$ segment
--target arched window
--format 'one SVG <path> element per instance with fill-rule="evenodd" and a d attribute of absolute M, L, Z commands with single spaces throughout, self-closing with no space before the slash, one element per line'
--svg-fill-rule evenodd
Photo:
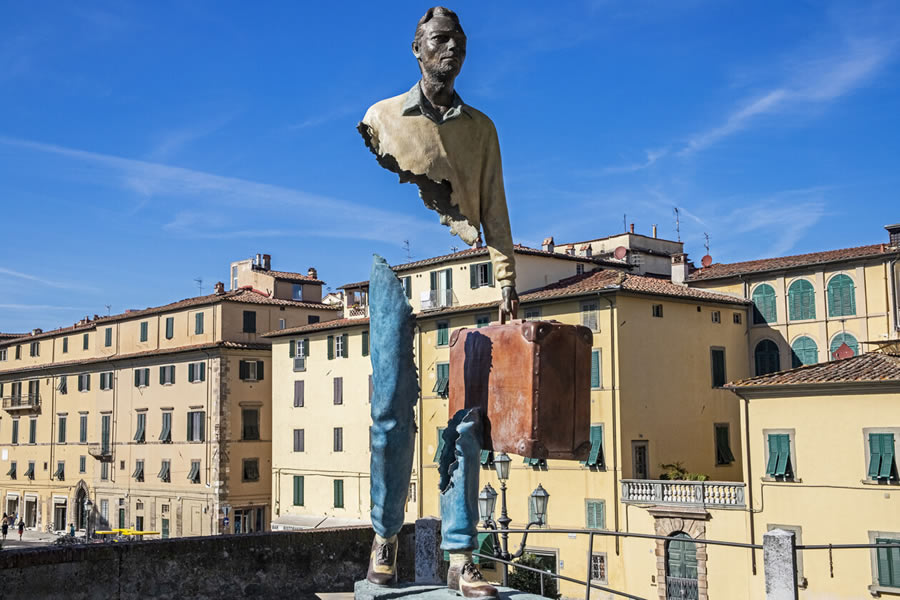
<path fill-rule="evenodd" d="M 792 367 L 795 368 L 805 365 L 815 364 L 818 363 L 818 350 L 816 342 L 811 337 L 803 336 L 796 339 L 791 346 L 792 352 Z"/>
<path fill-rule="evenodd" d="M 837 358 L 836 353 L 841 346 L 845 344 L 852 350 L 854 356 L 859 355 L 859 348 L 857 340 L 854 336 L 848 333 L 840 333 L 833 338 L 830 347 L 830 354 L 832 359 Z"/>
<path fill-rule="evenodd" d="M 770 340 L 762 340 L 757 345 L 755 351 L 755 355 L 756 375 L 763 375 L 776 372 L 780 370 L 780 356 L 778 347 L 776 343 Z"/>
<path fill-rule="evenodd" d="M 789 313 L 790 320 L 794 320 L 815 319 L 815 293 L 813 285 L 809 281 L 802 279 L 794 281 L 790 286 L 788 295 Z"/>
<path fill-rule="evenodd" d="M 829 317 L 851 316 L 856 315 L 855 296 L 855 287 L 852 279 L 848 275 L 840 274 L 833 277 L 829 282 L 827 288 L 827 294 Z"/>
<path fill-rule="evenodd" d="M 766 284 L 761 284 L 755 288 L 752 294 L 752 300 L 754 304 L 754 324 L 769 323 L 774 323 L 777 319 L 777 314 L 774 288 L 770 285 Z"/>
<path fill-rule="evenodd" d="M 666 600 L 698 598 L 698 566 L 696 544 L 687 540 L 692 539 L 686 532 L 678 532 L 673 534 L 666 543 Z"/>

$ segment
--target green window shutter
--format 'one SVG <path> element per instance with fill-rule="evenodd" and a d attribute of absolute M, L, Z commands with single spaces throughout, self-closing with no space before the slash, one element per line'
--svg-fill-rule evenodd
<path fill-rule="evenodd" d="M 487 275 L 488 285 L 492 287 L 494 286 L 493 264 L 489 262 L 488 264 L 487 262 Z"/>
<path fill-rule="evenodd" d="M 869 442 L 870 458 L 868 472 L 868 477 L 872 479 L 877 479 L 879 474 L 882 457 L 881 451 L 882 447 L 881 434 L 869 434 Z"/>
<path fill-rule="evenodd" d="M 815 319 L 815 314 L 814 289 L 812 284 L 806 280 L 798 280 L 791 284 L 788 294 L 789 306 L 789 318 L 792 320 Z"/>
<path fill-rule="evenodd" d="M 777 312 L 775 294 L 774 288 L 767 284 L 760 284 L 752 293 L 752 300 L 754 304 L 754 323 L 758 324 L 767 323 L 773 323 L 777 321 Z"/>
<path fill-rule="evenodd" d="M 878 581 L 879 585 L 887 587 L 895 587 L 900 586 L 900 548 L 880 548 L 876 550 L 878 577 Z M 876 544 L 895 544 L 900 543 L 900 540 L 881 538 L 876 538 Z"/>
<path fill-rule="evenodd" d="M 855 297 L 855 287 L 852 279 L 848 276 L 844 274 L 838 274 L 829 281 L 827 289 L 828 307 L 829 317 L 852 316 L 856 314 Z"/>
<path fill-rule="evenodd" d="M 778 460 L 775 470 L 775 476 L 790 476 L 790 439 L 788 434 L 777 434 L 776 437 L 778 456 Z"/>
<path fill-rule="evenodd" d="M 881 464 L 879 474 L 879 478 L 891 478 L 894 470 L 894 438 L 893 434 L 881 434 Z"/>
<path fill-rule="evenodd" d="M 778 453 L 779 447 L 777 439 L 778 436 L 774 434 L 768 434 L 768 444 L 769 456 L 766 469 L 767 476 L 771 477 L 775 477 L 778 460 Z"/>
<path fill-rule="evenodd" d="M 840 347 L 841 345 L 846 343 L 849 348 L 853 351 L 854 355 L 859 355 L 859 347 L 858 342 L 854 336 L 848 333 L 840 333 L 834 337 L 830 346 L 830 358 L 835 359 L 834 355 Z"/>
<path fill-rule="evenodd" d="M 290 340 L 289 345 L 289 358 L 294 358 L 296 353 L 296 344 L 295 340 Z"/>
<path fill-rule="evenodd" d="M 591 388 L 600 388 L 600 371 L 599 350 L 593 350 L 591 354 Z"/>
<path fill-rule="evenodd" d="M 445 428 L 440 428 L 440 426 L 437 430 L 437 448 L 433 459 L 435 463 L 439 463 L 440 456 L 444 448 L 444 440 L 443 435 Z"/>
<path fill-rule="evenodd" d="M 586 528 L 591 529 L 605 529 L 605 505 L 604 501 L 590 500 L 586 502 Z"/>
<path fill-rule="evenodd" d="M 451 290 L 453 286 L 452 285 L 452 269 L 450 268 L 446 268 L 448 269 L 445 269 L 446 274 L 446 278 L 447 290 Z"/>
<path fill-rule="evenodd" d="M 449 341 L 449 324 L 445 322 L 438 322 L 437 325 L 437 346 L 443 346 L 448 345 Z"/>
<path fill-rule="evenodd" d="M 259 381 L 263 381 L 264 379 L 264 362 L 262 361 L 257 361 L 257 380 Z"/>
<path fill-rule="evenodd" d="M 162 366 L 159 369 L 159 382 L 160 384 L 164 384 L 165 380 L 165 373 L 166 367 Z"/>
<path fill-rule="evenodd" d="M 193 363 L 189 363 L 188 366 L 188 381 L 190 382 L 194 382 L 195 378 L 195 366 Z"/>
<path fill-rule="evenodd" d="M 482 450 L 480 456 L 480 464 L 485 466 L 490 465 L 493 459 L 493 453 L 489 450 Z"/>
<path fill-rule="evenodd" d="M 239 377 L 242 381 L 248 379 L 249 375 L 249 367 L 247 361 L 241 360 L 239 362 Z"/>
<path fill-rule="evenodd" d="M 432 292 L 437 290 L 437 273 L 436 271 L 432 271 L 429 275 L 430 275 L 430 289 Z"/>
<path fill-rule="evenodd" d="M 349 357 L 349 334 L 342 334 L 342 357 L 345 358 Z"/>
<path fill-rule="evenodd" d="M 337 479 L 334 482 L 334 508 L 344 508 L 344 497 L 343 480 Z"/>
<path fill-rule="evenodd" d="M 603 425 L 592 425 L 590 429 L 590 437 L 591 447 L 587 460 L 580 463 L 586 466 L 602 466 L 603 462 Z"/>
<path fill-rule="evenodd" d="M 369 331 L 365 329 L 362 333 L 362 356 L 369 356 Z"/>
<path fill-rule="evenodd" d="M 303 346 L 304 356 L 309 359 L 310 353 L 309 338 L 304 338 L 303 341 Z"/>
<path fill-rule="evenodd" d="M 811 337 L 803 336 L 796 339 L 792 345 L 792 368 L 796 368 L 805 365 L 816 364 L 818 361 L 818 350 L 816 342 Z"/>
<path fill-rule="evenodd" d="M 474 264 L 470 266 L 469 270 L 470 276 L 470 286 L 473 290 L 478 287 L 478 270 L 480 265 Z"/>
<path fill-rule="evenodd" d="M 293 505 L 298 506 L 303 506 L 304 502 L 304 476 L 298 476 L 294 475 L 293 478 Z"/>
<path fill-rule="evenodd" d="M 408 277 L 404 277 L 404 282 L 405 294 L 407 298 L 407 299 L 411 299 L 411 276 L 406 276 Z"/>
<path fill-rule="evenodd" d="M 334 336 L 330 334 L 327 338 L 327 359 L 331 361 L 334 357 Z"/>

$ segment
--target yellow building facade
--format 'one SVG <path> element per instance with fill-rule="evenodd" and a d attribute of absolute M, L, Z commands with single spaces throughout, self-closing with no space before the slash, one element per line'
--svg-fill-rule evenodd
<path fill-rule="evenodd" d="M 247 288 L 226 292 L 220 283 L 216 293 L 159 307 L 84 320 L 71 327 L 0 341 L 0 394 L 3 412 L 0 416 L 0 495 L 5 513 L 18 515 L 28 528 L 47 530 L 123 527 L 159 531 L 164 537 L 258 530 L 268 527 L 271 508 L 271 367 L 269 342 L 258 335 L 267 330 L 336 317 L 338 310 L 318 303 L 277 299 Z"/>

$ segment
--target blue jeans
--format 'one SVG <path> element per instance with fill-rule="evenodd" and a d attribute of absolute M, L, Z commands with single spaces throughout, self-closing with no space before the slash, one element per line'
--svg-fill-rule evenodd
<path fill-rule="evenodd" d="M 478 504 L 478 496 L 482 439 L 482 417 L 480 408 L 458 410 L 442 434 L 444 445 L 439 460 L 439 476 L 440 504 L 442 523 L 442 549 L 450 552 L 469 551 L 475 549 L 477 540 Z"/>

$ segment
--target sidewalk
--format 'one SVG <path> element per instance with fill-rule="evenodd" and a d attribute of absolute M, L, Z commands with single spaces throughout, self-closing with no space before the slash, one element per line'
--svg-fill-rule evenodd
<path fill-rule="evenodd" d="M 30 530 L 26 529 L 24 533 L 21 541 L 19 541 L 18 532 L 11 529 L 2 547 L 4 550 L 20 548 L 26 548 L 53 545 L 58 538 L 63 536 L 54 533 L 49 533 L 45 531 Z M 84 532 L 79 532 L 75 537 L 84 539 Z"/>

